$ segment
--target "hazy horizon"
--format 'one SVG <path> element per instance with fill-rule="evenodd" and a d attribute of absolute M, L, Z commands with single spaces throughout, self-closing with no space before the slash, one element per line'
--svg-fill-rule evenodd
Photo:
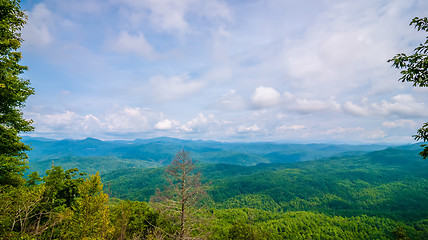
<path fill-rule="evenodd" d="M 73 138 L 52 138 L 44 136 L 37 136 L 37 134 L 30 135 L 26 135 L 28 134 L 20 136 L 25 140 L 30 139 L 43 140 L 41 139 L 60 141 L 64 140 L 81 141 L 89 139 L 93 139 L 102 141 L 107 142 L 122 141 L 127 142 L 131 142 L 141 140 L 146 141 L 150 140 L 163 139 L 168 139 L 182 141 L 192 141 L 196 142 L 199 141 L 225 143 L 225 144 L 230 143 L 242 143 L 246 144 L 259 143 L 287 144 L 307 145 L 314 144 L 339 145 L 356 145 L 368 145 L 391 146 L 404 146 L 409 145 L 422 144 L 422 142 L 405 142 L 399 143 L 377 142 L 370 142 L 334 141 L 312 140 L 314 141 L 309 140 L 305 141 L 277 140 L 270 141 L 242 140 L 237 139 L 229 140 L 201 139 L 180 138 L 164 136 L 161 136 L 149 138 L 140 137 L 142 138 L 132 138 L 110 139 L 105 139 L 93 137 Z"/>

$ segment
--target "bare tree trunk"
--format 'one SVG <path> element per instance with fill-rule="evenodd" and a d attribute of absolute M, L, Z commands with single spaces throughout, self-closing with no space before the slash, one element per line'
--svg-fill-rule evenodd
<path fill-rule="evenodd" d="M 152 203 L 157 203 L 160 211 L 165 214 L 169 218 L 176 219 L 178 226 L 177 232 L 174 234 L 179 240 L 192 239 L 194 238 L 190 235 L 194 233 L 201 235 L 200 234 L 195 225 L 198 224 L 197 213 L 200 210 L 195 206 L 205 194 L 204 187 L 200 181 L 200 176 L 199 172 L 195 173 L 195 161 L 192 160 L 189 153 L 183 150 L 177 153 L 171 164 L 166 170 L 167 178 L 170 183 L 169 187 L 162 192 L 158 191 L 155 196 L 151 200 Z"/>

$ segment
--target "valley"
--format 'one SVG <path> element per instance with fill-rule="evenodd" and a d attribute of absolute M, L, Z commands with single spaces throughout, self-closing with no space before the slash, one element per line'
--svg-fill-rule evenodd
<path fill-rule="evenodd" d="M 206 190 L 208 197 L 204 202 L 204 208 L 223 224 L 213 224 L 212 234 L 220 234 L 215 239 L 222 239 L 231 235 L 236 230 L 240 234 L 249 231 L 252 235 L 242 239 L 278 239 L 298 233 L 302 236 L 294 239 L 305 239 L 310 236 L 315 239 L 342 238 L 374 238 L 392 238 L 394 230 L 401 229 L 414 239 L 423 239 L 428 233 L 428 162 L 419 157 L 419 145 L 392 146 L 376 145 L 290 144 L 276 143 L 229 143 L 209 141 L 193 141 L 165 138 L 143 140 L 107 142 L 95 139 L 73 140 L 28 139 L 24 140 L 37 149 L 30 153 L 30 172 L 35 170 L 42 173 L 54 165 L 61 166 L 65 169 L 77 167 L 80 171 L 92 174 L 99 172 L 106 192 L 112 200 L 119 199 L 128 201 L 149 202 L 154 195 L 156 190 L 165 188 L 168 184 L 165 171 L 175 153 L 183 149 L 189 152 L 192 158 L 196 160 L 197 171 L 201 173 L 201 181 L 207 185 Z M 284 225 L 289 230 L 278 230 Z M 227 231 L 229 235 L 225 236 L 219 233 Z M 235 220 L 227 220 L 233 215 Z"/>

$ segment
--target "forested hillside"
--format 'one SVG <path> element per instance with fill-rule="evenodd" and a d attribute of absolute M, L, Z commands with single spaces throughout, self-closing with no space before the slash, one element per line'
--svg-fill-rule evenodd
<path fill-rule="evenodd" d="M 262 164 L 250 167 L 222 164 L 209 165 L 200 163 L 199 168 L 205 182 L 210 182 L 209 193 L 213 202 L 213 207 L 220 208 L 235 208 L 248 207 L 271 211 L 315 211 L 333 215 L 352 216 L 366 215 L 387 217 L 399 220 L 420 220 L 428 215 L 428 195 L 423 193 L 428 191 L 428 163 L 418 157 L 418 149 L 410 150 L 399 148 L 389 148 L 385 150 L 373 152 L 360 156 L 337 157 L 314 161 L 285 164 Z M 108 190 L 114 196 L 126 199 L 148 201 L 157 187 L 162 188 L 165 181 L 162 175 L 163 168 L 155 169 L 126 169 L 114 171 L 102 176 Z"/>
<path fill-rule="evenodd" d="M 210 182 L 208 192 L 211 199 L 205 205 L 224 225 L 216 227 L 218 231 L 228 228 L 229 234 L 239 228 L 242 239 L 264 239 L 280 239 L 286 236 L 295 236 L 295 239 L 304 239 L 308 237 L 319 239 L 341 238 L 348 239 L 386 239 L 393 238 L 392 232 L 401 229 L 415 239 L 423 239 L 428 236 L 428 227 L 426 218 L 428 214 L 428 163 L 418 156 L 419 150 L 416 146 L 403 146 L 372 152 L 362 155 L 333 157 L 320 160 L 285 164 L 260 164 L 256 166 L 242 166 L 223 164 L 212 165 L 200 163 L 198 167 L 202 174 L 204 182 Z M 162 188 L 167 183 L 164 178 L 163 168 L 145 169 L 133 168 L 114 171 L 102 176 L 106 190 L 113 196 L 124 199 L 148 201 L 157 188 Z"/>

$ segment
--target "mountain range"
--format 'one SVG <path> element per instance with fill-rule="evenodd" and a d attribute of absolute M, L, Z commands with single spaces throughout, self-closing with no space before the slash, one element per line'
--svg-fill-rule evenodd
<path fill-rule="evenodd" d="M 92 174 L 98 171 L 102 174 L 113 170 L 125 168 L 139 168 L 165 166 L 169 164 L 177 152 L 183 149 L 191 153 L 192 158 L 203 163 L 220 163 L 247 166 L 252 166 L 263 163 L 289 163 L 321 159 L 334 156 L 349 155 L 358 155 L 380 150 L 387 149 L 388 145 L 361 145 L 327 144 L 293 144 L 269 142 L 239 143 L 193 140 L 185 140 L 165 137 L 149 139 L 138 139 L 131 141 L 120 140 L 116 141 L 104 141 L 92 138 L 88 138 L 80 140 L 67 139 L 61 140 L 42 138 L 23 137 L 23 141 L 31 146 L 32 150 L 28 152 L 29 157 L 30 171 L 37 171 L 42 174 L 54 164 L 69 168 L 77 167 L 82 171 Z M 403 147 L 417 148 L 416 144 Z"/>

